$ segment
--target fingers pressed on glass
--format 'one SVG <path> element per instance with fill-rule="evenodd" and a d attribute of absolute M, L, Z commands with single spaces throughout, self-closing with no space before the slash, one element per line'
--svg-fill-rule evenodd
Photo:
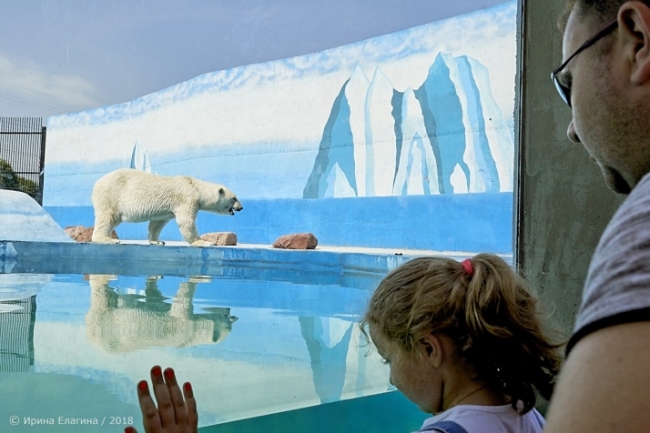
<path fill-rule="evenodd" d="M 176 423 L 176 416 L 170 393 L 167 385 L 164 380 L 161 367 L 157 365 L 151 368 L 151 378 L 155 397 L 158 404 L 158 414 L 163 427 L 177 424 Z"/>
<path fill-rule="evenodd" d="M 143 418 L 143 425 L 146 432 L 151 432 L 162 431 L 162 425 L 158 410 L 149 392 L 148 384 L 144 379 L 137 384 L 139 402 Z"/>
<path fill-rule="evenodd" d="M 185 403 L 187 414 L 187 424 L 194 429 L 192 430 L 197 432 L 198 426 L 198 415 L 196 402 L 190 382 L 186 382 L 183 386 L 183 394 L 185 398 Z"/>
<path fill-rule="evenodd" d="M 187 414 L 185 402 L 183 396 L 176 379 L 174 371 L 172 368 L 166 368 L 163 373 L 175 413 L 175 423 L 179 425 L 185 425 L 187 422 Z"/>

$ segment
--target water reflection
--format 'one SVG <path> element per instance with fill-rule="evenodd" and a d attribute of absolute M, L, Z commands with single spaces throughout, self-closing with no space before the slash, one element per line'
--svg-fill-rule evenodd
<path fill-rule="evenodd" d="M 51 275 L 17 274 L 0 274 L 0 371 L 7 372 L 26 372 L 34 363 L 34 329 L 36 314 L 36 294 L 52 279 Z"/>
<path fill-rule="evenodd" d="M 312 369 L 314 386 L 322 404 L 340 400 L 346 376 L 346 360 L 348 352 L 353 323 L 334 318 L 308 317 L 299 317 L 300 326 L 302 335 L 307 345 Z"/>
<path fill-rule="evenodd" d="M 91 290 L 90 299 L 90 307 L 86 315 L 86 332 L 88 340 L 109 353 L 123 353 L 153 347 L 184 347 L 205 344 L 216 344 L 222 342 L 230 333 L 237 317 L 230 315 L 230 307 L 211 307 L 207 313 L 194 313 L 193 301 L 198 283 L 210 282 L 209 278 L 190 278 L 186 281 L 180 282 L 178 290 L 170 303 L 166 302 L 169 298 L 165 297 L 158 288 L 159 276 L 150 276 L 146 278 L 144 293 L 119 293 L 119 289 L 109 286 L 110 282 L 116 280 L 117 276 L 111 275 L 96 274 L 87 276 Z"/>
<path fill-rule="evenodd" d="M 366 357 L 367 350 L 359 348 L 360 336 L 357 324 L 371 291 L 354 286 L 332 284 L 330 275 L 305 279 L 287 271 L 282 279 L 259 280 L 259 270 L 248 274 L 242 269 L 236 269 L 237 278 L 222 277 L 119 275 L 106 273 L 40 275 L 28 274 L 0 274 L 0 327 L 0 382 L 8 397 L 0 400 L 0 416 L 59 416 L 98 417 L 111 408 L 120 408 L 119 416 L 133 416 L 137 425 L 141 421 L 134 388 L 137 381 L 145 377 L 153 363 L 173 366 L 179 376 L 195 384 L 195 393 L 201 402 L 200 417 L 202 426 L 273 413 L 386 391 L 388 383 L 387 369 L 378 356 Z M 83 429 L 87 433 L 104 431 L 99 429 Z"/>

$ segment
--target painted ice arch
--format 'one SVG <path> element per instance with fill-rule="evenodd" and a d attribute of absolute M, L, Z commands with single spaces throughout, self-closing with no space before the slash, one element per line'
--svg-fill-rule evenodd
<path fill-rule="evenodd" d="M 440 52 L 436 57 L 423 84 L 415 89 L 407 88 L 403 93 L 393 88 L 385 74 L 377 67 L 370 82 L 358 67 L 341 89 L 334 103 L 320 142 L 319 151 L 303 193 L 304 198 L 355 196 L 374 196 L 436 194 L 460 192 L 490 192 L 511 191 L 513 179 L 513 161 L 514 147 L 505 116 L 494 100 L 489 84 L 487 69 L 476 60 L 465 56 L 454 57 Z M 489 129 L 500 133 L 488 135 Z M 498 125 L 489 128 L 488 124 Z"/>

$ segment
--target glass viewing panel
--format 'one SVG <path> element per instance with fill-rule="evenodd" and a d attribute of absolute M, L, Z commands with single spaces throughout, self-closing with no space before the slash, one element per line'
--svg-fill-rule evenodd
<path fill-rule="evenodd" d="M 443 14 L 427 23 L 413 21 L 406 28 L 372 32 L 365 39 L 307 54 L 296 52 L 278 60 L 253 60 L 211 72 L 142 93 L 128 102 L 81 106 L 47 117 L 44 168 L 36 183 L 25 178 L 11 138 L 4 125 L 0 155 L 0 179 L 10 179 L 14 188 L 42 199 L 42 208 L 28 196 L 0 189 L 0 409 L 0 431 L 53 431 L 50 421 L 96 420 L 100 425 L 85 425 L 77 431 L 118 431 L 126 424 L 142 425 L 134 388 L 154 364 L 174 367 L 179 379 L 193 382 L 202 427 L 391 391 L 387 369 L 375 352 L 362 345 L 357 323 L 375 286 L 388 271 L 416 255 L 439 254 L 460 258 L 487 251 L 512 259 L 517 1 L 482 2 L 486 9 L 466 10 L 457 2 L 427 0 Z M 114 228 L 121 245 L 91 243 L 88 228 L 147 209 L 141 223 L 122 222 Z M 317 240 L 316 251 L 286 251 L 271 247 L 281 235 L 311 233 Z M 121 203 L 95 210 L 91 197 L 97 180 L 119 169 L 129 169 L 95 201 Z M 199 234 L 228 233 L 229 246 L 189 247 L 194 223 Z M 153 228 L 165 245 L 149 245 L 148 219 L 168 215 L 171 221 Z M 120 187 L 134 173 L 148 176 L 145 187 Z M 60 84 L 77 83 L 68 94 L 84 94 L 84 82 L 57 75 Z M 244 209 L 226 206 L 219 216 L 209 211 L 236 197 Z M 244 12 L 262 26 L 263 5 Z M 72 47 L 60 64 L 82 55 Z M 136 40 L 120 44 L 139 50 Z"/>

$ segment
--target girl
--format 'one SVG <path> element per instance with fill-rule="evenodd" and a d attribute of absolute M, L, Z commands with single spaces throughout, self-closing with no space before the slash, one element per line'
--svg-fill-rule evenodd
<path fill-rule="evenodd" d="M 537 302 L 527 289 L 522 279 L 500 257 L 490 254 L 479 254 L 462 262 L 442 257 L 425 257 L 413 259 L 397 268 L 383 279 L 374 293 L 361 324 L 363 333 L 370 338 L 380 354 L 390 366 L 390 381 L 424 412 L 436 414 L 424 422 L 419 432 L 435 431 L 447 433 L 541 433 L 545 421 L 534 407 L 537 392 L 548 401 L 560 364 L 559 345 L 554 344 L 544 335 L 536 307 Z M 153 403 L 146 380 L 137 385 L 146 433 L 193 433 L 197 431 L 198 418 L 191 386 L 187 382 L 181 390 L 171 369 L 163 371 L 156 365 L 150 374 L 158 406 Z M 126 433 L 136 432 L 132 427 L 127 427 Z"/>
<path fill-rule="evenodd" d="M 490 254 L 479 254 L 462 262 L 442 257 L 425 257 L 414 259 L 400 266 L 383 279 L 371 298 L 368 309 L 361 323 L 364 334 L 371 339 L 380 354 L 390 366 L 390 382 L 424 412 L 436 415 L 426 420 L 419 431 L 464 432 L 470 433 L 491 432 L 541 432 L 545 422 L 534 406 L 536 399 L 535 390 L 545 399 L 549 400 L 561 359 L 556 345 L 544 335 L 536 307 L 537 301 L 527 289 L 522 279 L 500 257 Z"/>

